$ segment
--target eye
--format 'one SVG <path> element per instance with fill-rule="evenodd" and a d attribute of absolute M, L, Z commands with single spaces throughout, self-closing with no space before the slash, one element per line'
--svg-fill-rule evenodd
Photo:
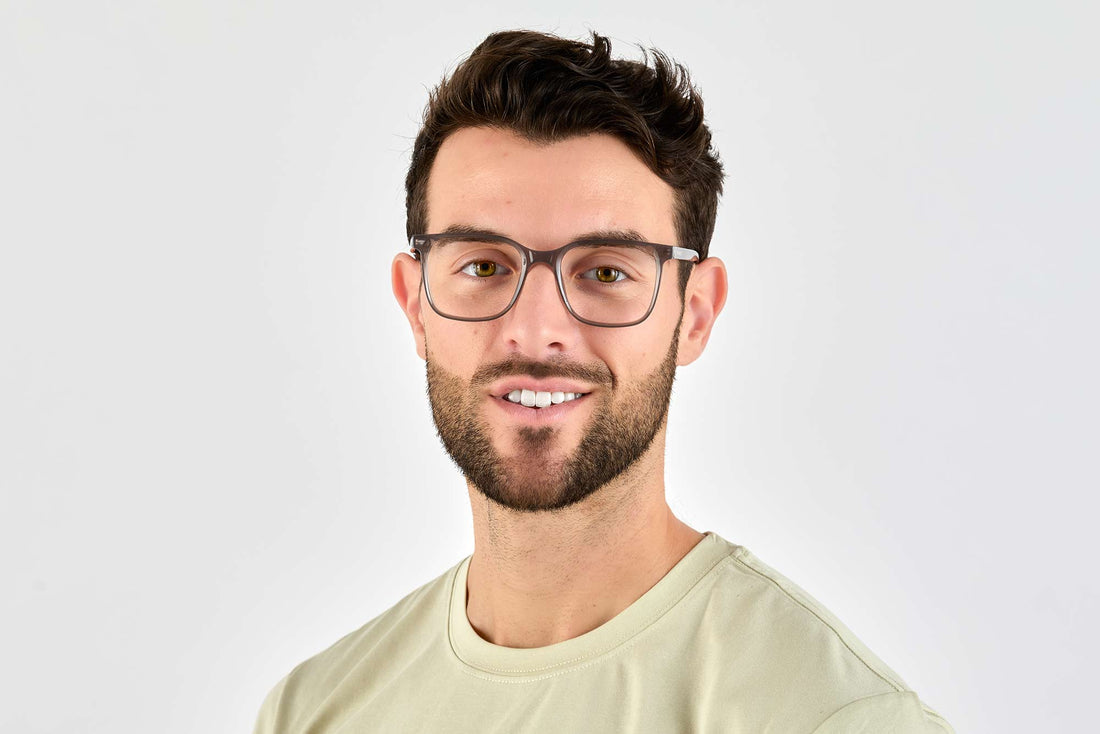
<path fill-rule="evenodd" d="M 623 271 L 607 266 L 602 266 L 590 269 L 581 274 L 582 278 L 599 280 L 599 282 L 608 283 L 617 282 L 628 279 Z"/>
<path fill-rule="evenodd" d="M 479 278 L 485 278 L 499 274 L 503 275 L 510 272 L 506 267 L 490 260 L 481 260 L 468 263 L 459 272 Z"/>

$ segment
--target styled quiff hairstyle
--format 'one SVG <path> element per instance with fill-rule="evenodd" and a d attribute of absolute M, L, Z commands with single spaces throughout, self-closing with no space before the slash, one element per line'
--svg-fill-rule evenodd
<path fill-rule="evenodd" d="M 507 130 L 534 142 L 547 144 L 593 133 L 611 134 L 623 142 L 658 176 L 672 187 L 676 196 L 676 244 L 698 251 L 701 260 L 707 256 L 724 175 L 703 116 L 703 103 L 685 68 L 657 50 L 643 51 L 643 61 L 612 59 L 610 40 L 593 32 L 590 44 L 532 31 L 509 31 L 490 34 L 454 71 L 431 92 L 421 129 L 415 141 L 406 182 L 407 236 L 424 233 L 427 225 L 427 185 L 432 164 L 443 141 L 458 128 L 491 127 Z M 681 269 L 681 291 L 691 269 Z"/>

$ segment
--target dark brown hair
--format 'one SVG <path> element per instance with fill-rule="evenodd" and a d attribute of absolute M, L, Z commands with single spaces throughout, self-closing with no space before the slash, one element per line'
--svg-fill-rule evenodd
<path fill-rule="evenodd" d="M 703 118 L 703 103 L 685 68 L 657 50 L 643 51 L 643 61 L 612 59 L 610 40 L 593 32 L 590 44 L 532 31 L 508 31 L 490 34 L 454 71 L 431 92 L 406 179 L 407 235 L 423 233 L 427 222 L 427 183 L 433 160 L 446 137 L 460 128 L 482 126 L 506 129 L 535 142 L 551 143 L 579 135 L 604 132 L 620 139 L 658 176 L 674 189 L 676 196 L 676 233 L 679 245 L 698 251 L 701 260 L 707 256 L 723 180 L 722 169 Z M 681 292 L 691 268 L 682 266 Z"/>

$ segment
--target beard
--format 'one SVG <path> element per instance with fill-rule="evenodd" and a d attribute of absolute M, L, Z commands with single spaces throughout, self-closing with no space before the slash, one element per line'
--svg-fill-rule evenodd
<path fill-rule="evenodd" d="M 606 365 L 508 360 L 481 366 L 468 382 L 440 367 L 426 350 L 428 393 L 435 425 L 443 446 L 469 482 L 488 499 L 504 507 L 521 512 L 557 511 L 581 502 L 627 470 L 644 455 L 666 421 L 675 374 L 679 327 L 664 359 L 654 371 L 633 385 L 620 385 Z M 553 455 L 560 431 L 557 427 L 502 429 L 501 443 L 511 440 L 517 455 L 505 458 L 494 446 L 490 429 L 478 412 L 480 401 L 485 399 L 484 385 L 502 377 L 525 375 L 535 378 L 560 377 L 580 380 L 604 388 L 576 449 L 567 457 Z"/>

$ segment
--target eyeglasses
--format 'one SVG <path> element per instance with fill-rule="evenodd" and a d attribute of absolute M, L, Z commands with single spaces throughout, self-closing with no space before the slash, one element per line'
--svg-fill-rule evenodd
<path fill-rule="evenodd" d="M 516 303 L 530 268 L 541 262 L 553 270 L 562 301 L 572 315 L 585 324 L 604 327 L 626 327 L 641 323 L 650 315 L 657 300 L 663 263 L 668 260 L 699 262 L 698 252 L 687 248 L 622 239 L 585 239 L 551 250 L 534 250 L 502 236 L 478 233 L 418 234 L 410 237 L 410 247 L 422 266 L 422 283 L 430 305 L 442 317 L 462 321 L 488 321 L 502 316 Z"/>

